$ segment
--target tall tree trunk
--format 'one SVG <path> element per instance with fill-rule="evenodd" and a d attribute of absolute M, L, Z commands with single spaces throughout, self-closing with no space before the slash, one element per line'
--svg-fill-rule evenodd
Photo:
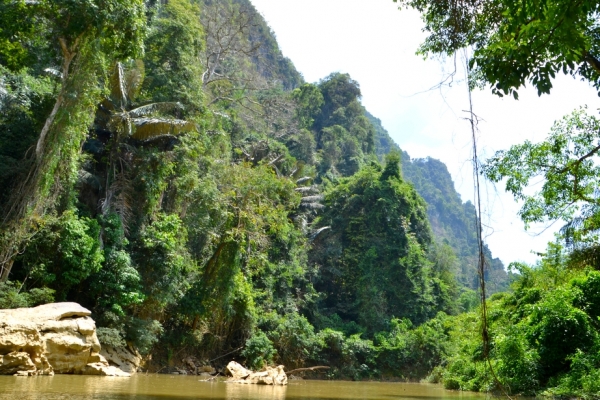
<path fill-rule="evenodd" d="M 59 38 L 59 41 L 63 55 L 62 78 L 62 86 L 53 108 L 50 114 L 46 120 L 39 137 L 36 147 L 36 162 L 40 164 L 43 154 L 46 137 L 63 102 L 69 75 L 70 66 L 76 54 L 77 47 L 79 43 L 79 38 L 76 39 L 74 45 L 69 48 L 64 38 Z"/>
<path fill-rule="evenodd" d="M 1 224 L 0 239 L 0 283 L 8 280 L 14 263 L 14 259 L 19 253 L 24 245 L 32 236 L 38 220 L 44 216 L 47 208 L 54 198 L 51 194 L 51 187 L 57 183 L 59 178 L 54 175 L 61 164 L 71 160 L 64 148 L 59 148 L 54 151 L 48 150 L 49 134 L 55 130 L 52 140 L 57 140 L 54 146 L 64 142 L 68 148 L 73 139 L 68 126 L 57 128 L 56 116 L 66 107 L 71 107 L 67 115 L 77 115 L 82 111 L 77 109 L 79 99 L 86 94 L 86 82 L 78 82 L 78 88 L 79 92 L 75 99 L 67 101 L 66 94 L 71 84 L 73 75 L 71 70 L 73 62 L 80 48 L 81 35 L 69 46 L 64 38 L 59 39 L 63 57 L 62 74 L 62 85 L 53 108 L 42 129 L 36 145 L 35 160 L 31 170 L 25 180 L 16 188 L 4 219 Z M 90 79 L 91 75 L 85 78 Z"/>
<path fill-rule="evenodd" d="M 14 262 L 14 258 L 10 257 L 9 259 L 4 262 L 0 262 L 0 282 L 4 282 L 7 280 L 11 270 Z"/>

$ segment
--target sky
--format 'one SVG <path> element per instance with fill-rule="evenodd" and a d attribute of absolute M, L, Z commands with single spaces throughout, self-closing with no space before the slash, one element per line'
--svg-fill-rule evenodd
<path fill-rule="evenodd" d="M 284 56 L 289 57 L 308 82 L 316 82 L 334 72 L 348 73 L 360 84 L 363 105 L 380 120 L 393 139 L 413 158 L 433 157 L 446 164 L 463 201 L 474 199 L 473 178 L 471 159 L 472 149 L 470 125 L 465 119 L 469 104 L 464 72 L 464 56 L 448 59 L 425 59 L 415 53 L 425 36 L 419 14 L 413 10 L 398 10 L 397 4 L 390 0 L 251 0 L 274 32 Z M 554 121 L 584 105 L 595 112 L 599 105 L 598 94 L 588 83 L 561 75 L 555 81 L 551 94 L 539 97 L 533 88 L 519 89 L 519 100 L 494 96 L 489 89 L 475 90 L 472 94 L 473 111 L 479 118 L 477 146 L 479 155 L 484 159 L 498 151 L 527 140 L 538 142 L 545 138 Z M 519 207 L 501 184 L 495 185 L 487 182 L 482 185 L 482 202 L 485 239 L 493 254 L 507 265 L 514 260 L 533 263 L 539 258 L 535 254 L 545 251 L 547 242 L 553 240 L 554 234 L 560 227 L 560 222 L 531 226 L 527 232 L 517 215 Z"/>

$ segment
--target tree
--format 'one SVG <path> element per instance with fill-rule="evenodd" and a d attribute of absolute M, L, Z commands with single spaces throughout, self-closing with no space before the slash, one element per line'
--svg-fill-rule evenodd
<path fill-rule="evenodd" d="M 8 279 L 14 257 L 35 228 L 35 220 L 45 215 L 55 204 L 63 184 L 74 178 L 75 167 L 83 140 L 92 121 L 95 105 L 100 102 L 99 77 L 103 64 L 141 52 L 145 25 L 144 5 L 142 0 L 128 1 L 118 0 L 68 1 L 64 2 L 46 1 L 27 2 L 23 0 L 3 3 L 0 21 L 3 27 L 14 26 L 19 35 L 10 36 L 13 29 L 3 29 L 0 33 L 0 54 L 6 55 L 15 47 L 22 53 L 37 50 L 29 45 L 30 40 L 35 43 L 42 39 L 46 50 L 62 65 L 58 74 L 61 80 L 55 103 L 42 128 L 36 145 L 35 162 L 29 175 L 16 190 L 3 225 L 4 234 L 0 241 L 0 280 Z M 26 62 L 28 57 L 18 57 Z"/>
<path fill-rule="evenodd" d="M 497 152 L 484 167 L 484 172 L 488 178 L 497 183 L 506 178 L 506 190 L 513 194 L 516 199 L 524 202 L 519 214 L 525 224 L 557 220 L 562 220 L 565 224 L 562 231 L 568 242 L 576 248 L 596 247 L 600 225 L 600 199 L 598 189 L 600 182 L 600 167 L 598 163 L 600 147 L 600 119 L 587 113 L 586 108 L 581 108 L 554 124 L 546 141 L 536 144 L 527 141 L 521 145 L 512 146 L 509 150 Z M 527 189 L 530 182 L 541 179 L 543 183 L 540 189 L 532 195 Z"/>
<path fill-rule="evenodd" d="M 596 19 L 600 6 L 596 1 L 555 0 L 540 2 L 533 0 L 468 0 L 464 1 L 448 0 L 393 0 L 403 6 L 414 8 L 421 12 L 425 25 L 424 29 L 429 35 L 419 50 L 423 54 L 455 54 L 461 49 L 469 47 L 473 49 L 470 65 L 473 78 L 481 84 L 489 84 L 496 95 L 510 94 L 518 98 L 517 90 L 528 82 L 538 90 L 538 94 L 549 93 L 556 74 L 561 72 L 589 80 L 600 91 L 600 43 L 599 39 L 600 27 Z"/>
<path fill-rule="evenodd" d="M 196 331 L 203 325 L 211 338 L 210 347 L 221 350 L 241 340 L 245 341 L 255 325 L 259 308 L 272 310 L 286 307 L 294 294 L 298 297 L 304 273 L 302 258 L 305 253 L 304 238 L 295 228 L 288 215 L 299 206 L 300 196 L 294 190 L 294 182 L 284 177 L 277 177 L 270 165 L 265 164 L 254 167 L 246 162 L 213 169 L 216 174 L 213 184 L 220 187 L 219 192 L 212 194 L 217 197 L 199 196 L 188 212 L 190 231 L 190 247 L 201 264 L 199 271 L 188 280 L 192 283 L 181 303 L 180 313 L 186 317 L 186 329 Z M 207 187 L 210 181 L 205 177 Z M 204 223 L 208 226 L 197 226 Z"/>
<path fill-rule="evenodd" d="M 232 105 L 236 104 L 251 111 L 256 111 L 257 103 L 252 98 L 252 94 L 259 90 L 267 88 L 267 82 L 260 75 L 251 60 L 257 57 L 261 43 L 250 41 L 251 33 L 257 29 L 258 23 L 255 10 L 249 5 L 235 3 L 231 1 L 222 1 L 218 2 L 206 1 L 202 16 L 202 20 L 206 33 L 206 49 L 202 55 L 202 62 L 204 70 L 202 74 L 202 82 L 203 88 L 210 96 L 209 105 L 219 103 Z"/>
<path fill-rule="evenodd" d="M 134 158 L 137 148 L 162 141 L 167 141 L 167 147 L 177 140 L 176 136 L 198 130 L 195 122 L 172 117 L 184 113 L 185 108 L 180 102 L 152 102 L 141 105 L 134 103 L 143 81 L 144 65 L 142 61 L 129 62 L 129 69 L 117 61 L 110 79 L 110 94 L 99 104 L 96 113 L 94 130 L 84 145 L 84 149 L 95 156 L 97 162 L 87 166 L 87 170 L 81 171 L 82 179 L 89 189 L 95 187 L 103 189 L 103 193 L 93 189 L 101 199 L 96 200 L 95 196 L 91 196 L 95 201 L 87 204 L 94 215 L 99 201 L 103 215 L 115 212 L 121 217 L 122 224 L 127 228 L 127 221 L 131 213 L 133 193 L 133 163 L 141 160 Z"/>
<path fill-rule="evenodd" d="M 197 3 L 186 0 L 171 0 L 160 6 L 156 15 L 149 26 L 148 35 L 144 43 L 145 47 L 144 61 L 145 69 L 144 83 L 141 89 L 141 100 L 156 102 L 179 102 L 186 105 L 188 114 L 203 108 L 205 99 L 202 84 L 202 67 L 199 62 L 202 52 L 206 48 L 205 41 L 205 32 L 200 20 L 201 10 Z"/>
<path fill-rule="evenodd" d="M 301 108 L 298 117 L 303 124 L 313 119 L 312 128 L 315 132 L 319 178 L 326 176 L 333 178 L 340 176 L 351 176 L 367 163 L 375 148 L 375 128 L 365 115 L 365 110 L 359 101 L 361 94 L 358 83 L 347 74 L 334 73 L 319 82 L 318 86 L 321 96 L 317 95 L 312 85 L 305 85 L 295 92 L 295 98 Z M 321 102 L 319 113 L 315 106 Z"/>
<path fill-rule="evenodd" d="M 40 134 L 36 148 L 36 156 L 40 162 L 48 132 L 52 125 L 58 111 L 64 102 L 74 59 L 89 41 L 97 41 L 98 49 L 107 53 L 115 59 L 134 54 L 141 48 L 144 20 L 143 15 L 144 7 L 140 0 L 132 2 L 98 0 L 89 2 L 70 1 L 61 3 L 51 1 L 27 2 L 23 0 L 9 3 L 5 5 L 3 26 L 14 26 L 16 22 L 25 26 L 14 29 L 18 31 L 23 28 L 32 34 L 43 32 L 50 47 L 54 48 L 62 63 L 60 72 L 62 87 L 55 104 Z M 5 37 L 5 46 L 25 48 L 26 44 L 18 42 L 12 45 L 13 38 Z M 21 16 L 15 21 L 6 20 L 16 15 Z M 10 28 L 2 33 L 11 33 Z M 22 40 L 32 39 L 23 36 Z"/>
<path fill-rule="evenodd" d="M 310 261 L 320 266 L 320 278 L 316 289 L 327 295 L 322 304 L 322 311 L 328 315 L 338 314 L 344 321 L 356 321 L 373 333 L 384 328 L 392 316 L 409 318 L 415 322 L 422 322 L 435 313 L 435 302 L 430 284 L 430 264 L 426 258 L 426 253 L 431 243 L 431 231 L 427 220 L 425 203 L 417 194 L 411 185 L 401 178 L 398 154 L 392 153 L 388 158 L 384 169 L 375 164 L 365 167 L 351 177 L 342 179 L 325 194 L 325 209 L 315 224 L 319 227 L 331 227 L 315 239 Z"/>

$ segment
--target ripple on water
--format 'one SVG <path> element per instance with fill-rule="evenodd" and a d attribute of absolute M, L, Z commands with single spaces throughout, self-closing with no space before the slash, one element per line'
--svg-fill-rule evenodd
<path fill-rule="evenodd" d="M 252 400 L 343 400 L 350 399 L 373 400 L 409 399 L 416 400 L 452 399 L 471 400 L 484 400 L 485 395 L 475 393 L 446 391 L 440 385 L 409 383 L 363 382 L 333 381 L 293 381 L 287 386 L 244 385 L 220 382 L 202 382 L 195 376 L 149 375 L 140 374 L 129 378 L 63 375 L 34 377 L 22 377 L 0 376 L 0 400 L 155 400 L 178 399 Z"/>

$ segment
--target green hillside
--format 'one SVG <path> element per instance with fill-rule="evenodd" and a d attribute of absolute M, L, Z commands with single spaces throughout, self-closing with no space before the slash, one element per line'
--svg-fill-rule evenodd
<path fill-rule="evenodd" d="M 445 164 L 438 160 L 430 158 L 420 159 L 412 159 L 407 152 L 402 151 L 402 169 L 404 178 L 413 184 L 417 192 L 426 201 L 428 218 L 437 242 L 441 244 L 447 244 L 451 247 L 457 258 L 456 273 L 458 281 L 465 287 L 476 290 L 478 286 L 477 266 L 478 254 L 477 235 L 475 226 L 476 220 L 476 209 L 470 201 L 463 202 L 455 189 L 454 184 Z M 487 264 L 486 280 L 490 294 L 508 289 L 509 280 L 503 264 L 498 258 L 494 258 L 487 244 L 484 248 Z M 381 159 L 392 150 L 401 151 L 400 147 L 396 144 L 382 125 L 380 120 L 365 111 L 366 115 L 376 129 L 376 154 Z"/>
<path fill-rule="evenodd" d="M 54 301 L 75 301 L 92 310 L 104 346 L 137 348 L 148 360 L 145 370 L 169 372 L 188 355 L 220 369 L 233 358 L 252 368 L 283 363 L 288 370 L 317 365 L 332 367 L 319 377 L 353 379 L 420 379 L 428 376 L 456 389 L 484 390 L 495 385 L 483 372 L 477 266 L 476 210 L 470 201 L 463 202 L 444 163 L 432 158 L 413 159 L 399 148 L 379 121 L 362 106 L 360 83 L 338 71 L 309 84 L 281 52 L 273 32 L 248 0 L 91 1 L 83 2 L 8 2 L 0 10 L 0 186 L 6 188 L 0 195 L 0 308 L 26 307 Z M 491 342 L 489 353 L 500 374 L 525 394 L 554 385 L 576 366 L 579 371 L 597 368 L 596 272 L 555 243 L 537 266 L 513 264 L 511 275 L 485 246 Z M 592 243 L 595 219 L 590 217 L 577 234 Z M 492 177 L 521 171 L 493 165 L 486 170 Z M 530 382 L 509 380 L 515 370 Z"/>

